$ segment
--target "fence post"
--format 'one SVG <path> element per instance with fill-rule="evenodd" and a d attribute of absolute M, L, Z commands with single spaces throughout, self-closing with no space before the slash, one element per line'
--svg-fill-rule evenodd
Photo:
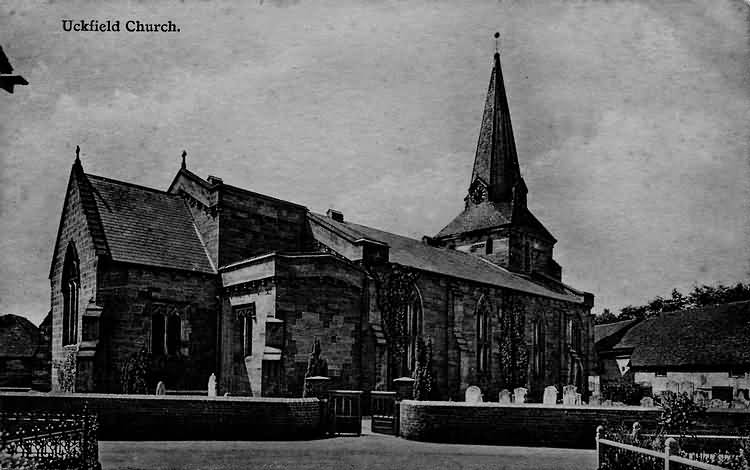
<path fill-rule="evenodd" d="M 603 436 L 604 431 L 604 427 L 600 425 L 596 429 L 596 438 L 595 436 L 596 444 L 596 458 L 597 470 L 601 467 L 601 451 L 600 440 Z"/>
<path fill-rule="evenodd" d="M 665 447 L 664 451 L 665 457 L 664 470 L 670 470 L 670 457 L 677 448 L 677 441 L 673 438 L 669 437 L 665 442 Z"/>

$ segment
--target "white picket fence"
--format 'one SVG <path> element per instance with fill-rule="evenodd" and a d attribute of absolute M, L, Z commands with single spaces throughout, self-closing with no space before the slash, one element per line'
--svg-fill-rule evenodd
<path fill-rule="evenodd" d="M 617 448 L 660 459 L 664 462 L 664 470 L 670 470 L 670 463 L 676 463 L 695 468 L 705 470 L 727 470 L 726 468 L 685 458 L 675 455 L 677 446 L 677 441 L 672 437 L 668 438 L 665 443 L 665 447 L 663 452 L 639 447 L 610 440 L 602 437 L 604 427 L 598 426 L 596 435 L 597 470 L 600 466 L 605 446 Z"/>

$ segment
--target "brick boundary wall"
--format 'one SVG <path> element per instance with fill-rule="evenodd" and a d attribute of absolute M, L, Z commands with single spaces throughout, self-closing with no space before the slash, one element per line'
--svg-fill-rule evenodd
<path fill-rule="evenodd" d="M 600 424 L 611 430 L 624 425 L 630 428 L 635 421 L 640 422 L 644 431 L 655 430 L 660 409 L 633 406 L 617 407 L 546 405 L 539 404 L 503 405 L 496 403 L 473 404 L 457 402 L 433 402 L 405 400 L 400 403 L 399 424 L 399 436 L 412 440 L 472 444 L 490 444 L 579 448 L 595 448 L 595 430 Z M 708 411 L 707 423 L 695 432 L 710 434 L 735 434 L 742 431 L 750 431 L 750 412 L 746 411 L 718 409 Z"/>
<path fill-rule="evenodd" d="M 98 415 L 100 440 L 290 440 L 320 437 L 323 433 L 320 419 L 321 413 L 321 404 L 317 398 L 298 399 L 270 398 L 172 396 L 84 394 L 0 393 L 0 411 L 81 411 L 85 409 Z"/>

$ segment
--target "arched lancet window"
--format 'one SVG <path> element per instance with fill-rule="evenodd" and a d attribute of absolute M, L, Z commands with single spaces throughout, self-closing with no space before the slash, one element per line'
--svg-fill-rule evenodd
<path fill-rule="evenodd" d="M 536 319 L 532 325 L 532 365 L 534 374 L 539 375 L 543 373 L 544 361 L 545 340 L 544 335 L 544 324 L 542 319 Z"/>
<path fill-rule="evenodd" d="M 151 333 L 151 353 L 155 356 L 162 356 L 165 352 L 165 317 L 161 314 L 152 314 Z"/>
<path fill-rule="evenodd" d="M 488 373 L 490 366 L 490 352 L 491 348 L 490 333 L 491 324 L 490 319 L 490 309 L 488 303 L 482 299 L 477 307 L 476 316 L 477 357 L 477 373 Z"/>
<path fill-rule="evenodd" d="M 80 293 L 80 283 L 79 260 L 74 244 L 70 243 L 66 252 L 63 268 L 62 284 L 63 306 L 63 330 L 62 341 L 63 345 L 77 344 L 78 335 L 78 309 Z"/>
<path fill-rule="evenodd" d="M 411 376 L 416 367 L 417 349 L 417 345 L 418 339 L 422 334 L 423 315 L 421 298 L 418 292 L 415 290 L 407 306 L 406 319 L 406 326 L 407 342 L 405 364 L 405 374 Z"/>
<path fill-rule="evenodd" d="M 167 319 L 166 344 L 167 354 L 171 355 L 175 355 L 179 353 L 179 349 L 181 345 L 181 321 L 179 315 L 170 315 Z"/>

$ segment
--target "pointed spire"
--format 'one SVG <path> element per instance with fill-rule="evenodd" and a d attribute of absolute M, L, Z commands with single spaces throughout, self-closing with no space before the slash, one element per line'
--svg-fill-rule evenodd
<path fill-rule="evenodd" d="M 183 150 L 181 155 L 182 159 L 181 166 L 182 169 L 186 169 L 186 158 L 187 154 L 186 150 Z"/>
<path fill-rule="evenodd" d="M 513 189 L 521 180 L 517 154 L 513 133 L 509 108 L 501 67 L 498 41 L 500 33 L 495 33 L 496 49 L 494 56 L 494 65 L 492 70 L 476 152 L 470 190 L 474 188 L 478 178 L 487 186 L 489 199 L 498 202 L 511 200 L 513 196 Z"/>
<path fill-rule="evenodd" d="M 79 145 L 76 145 L 75 153 L 76 153 L 75 163 L 81 164 L 80 163 L 80 149 Z"/>

